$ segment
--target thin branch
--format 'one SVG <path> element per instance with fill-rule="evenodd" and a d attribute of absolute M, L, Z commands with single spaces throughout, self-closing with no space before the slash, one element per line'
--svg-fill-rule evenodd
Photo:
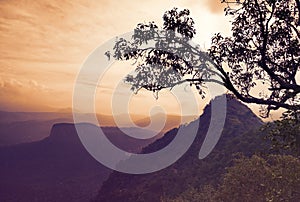
<path fill-rule="evenodd" d="M 298 10 L 298 26 L 300 26 L 300 0 L 295 0 L 296 2 L 296 3 Z"/>

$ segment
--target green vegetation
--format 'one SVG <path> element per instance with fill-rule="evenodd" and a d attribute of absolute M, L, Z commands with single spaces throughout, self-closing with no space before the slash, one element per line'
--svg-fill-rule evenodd
<path fill-rule="evenodd" d="M 268 142 L 269 152 L 258 155 L 255 154 L 250 157 L 246 157 L 240 153 L 238 157 L 234 159 L 234 164 L 226 168 L 226 172 L 222 177 L 222 181 L 215 185 L 211 182 L 198 188 L 191 187 L 178 196 L 172 199 L 162 197 L 161 201 L 168 202 L 206 201 L 209 202 L 223 201 L 227 202 L 240 201 L 300 201 L 300 178 L 299 139 L 300 129 L 299 114 L 292 111 L 288 111 L 283 114 L 282 119 L 274 122 L 265 124 L 261 129 L 261 133 L 265 138 L 265 142 Z M 248 139 L 247 141 L 252 142 Z"/>
<path fill-rule="evenodd" d="M 204 201 L 210 202 L 221 201 L 225 202 L 242 201 L 300 201 L 300 172 L 299 145 L 300 123 L 298 119 L 299 115 L 292 111 L 283 112 L 282 120 L 278 120 L 274 122 L 265 124 L 260 130 L 265 138 L 265 142 L 269 140 L 269 152 L 259 155 L 254 154 L 250 157 L 245 157 L 242 153 L 234 160 L 234 164 L 226 168 L 226 173 L 222 176 L 222 181 L 215 186 L 209 183 L 198 188 L 190 187 L 179 196 L 172 199 L 162 197 L 161 201 L 167 202 Z"/>
<path fill-rule="evenodd" d="M 250 201 L 299 201 L 300 197 L 300 161 L 298 158 L 288 155 L 268 155 L 264 157 L 256 155 L 254 155 L 250 158 L 243 156 L 234 160 L 236 161 L 233 166 L 227 168 L 222 182 L 218 186 L 205 185 L 199 190 L 192 187 L 184 192 L 179 196 L 174 199 L 170 199 L 162 198 L 162 201 L 174 202 L 178 202 L 221 201 L 229 202 Z"/>
<path fill-rule="evenodd" d="M 262 129 L 266 136 L 265 138 L 270 140 L 272 144 L 271 146 L 271 150 L 278 153 L 289 153 L 293 154 L 300 155 L 300 123 L 299 116 L 300 118 L 300 113 L 296 111 L 286 111 L 288 112 L 283 113 L 282 119 L 269 123 L 266 124 Z"/>

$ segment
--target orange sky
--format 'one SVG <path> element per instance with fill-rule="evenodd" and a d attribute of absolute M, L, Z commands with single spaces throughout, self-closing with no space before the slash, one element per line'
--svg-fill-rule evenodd
<path fill-rule="evenodd" d="M 205 48 L 209 47 L 211 36 L 219 32 L 226 34 L 230 34 L 230 26 L 229 19 L 224 17 L 223 8 L 219 0 L 153 0 L 149 1 L 127 0 L 118 1 L 114 0 L 46 0 L 37 1 L 25 0 L 0 0 L 0 7 L 0 88 L 0 110 L 11 111 L 54 111 L 72 107 L 72 94 L 75 80 L 81 66 L 87 57 L 93 50 L 113 37 L 129 32 L 140 22 L 154 21 L 162 24 L 162 16 L 165 11 L 174 7 L 189 8 L 196 24 L 197 34 L 194 41 Z M 168 114 L 180 114 L 179 104 L 169 91 L 165 90 L 161 92 L 157 101 L 151 92 L 143 91 L 131 98 L 129 108 L 131 114 L 148 114 L 154 106 L 161 106 Z M 114 87 L 123 76 L 133 68 L 127 64 L 116 63 L 104 77 L 97 91 L 96 100 L 96 108 L 98 113 L 111 114 L 111 97 Z M 194 114 L 201 114 L 201 109 L 208 100 L 202 101 L 198 95 L 199 111 Z M 254 105 L 249 106 L 258 113 L 258 107 Z"/>
<path fill-rule="evenodd" d="M 46 1 L 12 0 L 1 0 L 0 5 L 0 49 L 1 53 L 0 64 L 0 110 L 15 111 L 46 111 L 72 107 L 72 92 L 75 79 L 81 65 L 92 50 L 101 44 L 115 36 L 131 31 L 137 23 L 151 20 L 161 23 L 161 18 L 165 10 L 175 7 L 190 9 L 196 22 L 197 34 L 195 41 L 203 46 L 208 46 L 213 32 L 229 32 L 229 23 L 223 15 L 222 8 L 218 0 L 171 0 L 167 1 L 155 0 L 148 1 L 128 0 L 119 1 L 115 0 L 92 0 L 88 1 L 80 0 L 50 0 Z M 145 113 L 150 106 L 160 105 L 165 106 L 170 113 L 178 113 L 177 103 L 170 104 L 170 92 L 164 91 L 157 102 L 150 92 L 143 92 L 133 98 L 132 103 L 134 113 Z M 110 114 L 110 108 L 105 106 L 109 103 L 113 84 L 112 79 L 108 79 L 105 84 L 105 89 L 98 89 L 103 104 L 98 108 L 101 113 Z M 108 78 L 114 77 L 118 78 L 126 72 L 125 68 L 121 71 L 110 71 Z"/>

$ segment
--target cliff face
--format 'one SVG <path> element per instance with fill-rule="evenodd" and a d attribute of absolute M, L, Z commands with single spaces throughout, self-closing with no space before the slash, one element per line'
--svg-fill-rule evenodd
<path fill-rule="evenodd" d="M 206 107 L 203 114 L 200 118 L 199 127 L 196 138 L 188 151 L 173 165 L 163 170 L 154 173 L 141 175 L 135 175 L 125 174 L 117 172 L 113 172 L 108 179 L 103 185 L 94 201 L 112 201 L 116 202 L 120 201 L 159 201 L 163 196 L 173 197 L 186 190 L 189 186 L 200 187 L 205 184 L 210 183 L 216 183 L 224 172 L 226 166 L 230 165 L 232 158 L 232 153 L 241 152 L 246 155 L 250 155 L 259 149 L 264 147 L 256 130 L 262 125 L 262 121 L 246 106 L 234 99 L 228 98 L 227 109 L 227 114 L 225 124 L 221 138 L 212 153 L 203 160 L 198 159 L 199 152 L 209 126 L 211 117 L 211 104 Z M 161 149 L 170 143 L 176 135 L 178 129 L 173 129 L 167 133 L 160 139 L 151 144 L 143 150 L 143 153 L 150 153 Z"/>

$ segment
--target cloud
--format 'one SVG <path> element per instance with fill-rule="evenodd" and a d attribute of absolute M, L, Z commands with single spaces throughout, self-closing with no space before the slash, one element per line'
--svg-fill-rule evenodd
<path fill-rule="evenodd" d="M 6 92 L 12 92 L 35 91 L 48 91 L 47 87 L 45 85 L 41 84 L 34 80 L 26 80 L 22 81 L 12 78 L 2 79 L 4 78 L 0 77 L 0 84 L 1 92 L 5 91 Z M 19 90 L 22 89 L 21 91 Z"/>
<path fill-rule="evenodd" d="M 47 94 L 52 91 L 45 86 L 46 85 L 40 84 L 34 80 L 25 80 L 21 81 L 13 78 L 9 78 L 5 79 L 0 77 L 0 110 L 10 111 L 11 109 L 16 110 L 42 110 L 47 105 Z"/>
<path fill-rule="evenodd" d="M 113 37 L 133 30 L 136 24 L 140 22 L 155 21 L 162 24 L 162 16 L 165 11 L 179 5 L 182 8 L 190 8 L 197 19 L 198 34 L 200 41 L 209 39 L 215 28 L 219 31 L 224 23 L 216 15 L 214 19 L 208 16 L 210 12 L 205 9 L 192 6 L 187 2 L 192 0 L 168 0 L 164 1 L 158 0 L 149 1 L 131 0 L 118 1 L 114 0 L 55 0 L 39 1 L 17 0 L 0 0 L 0 77 L 5 78 L 0 80 L 1 99 L 0 104 L 14 108 L 13 103 L 19 110 L 21 106 L 32 107 L 40 106 L 44 103 L 59 107 L 70 107 L 72 103 L 72 93 L 74 82 L 83 62 L 93 49 Z M 104 81 L 104 93 L 109 94 L 110 89 L 114 89 L 114 83 L 127 69 L 120 65 L 118 69 L 108 75 L 108 79 Z M 201 6 L 203 1 L 210 7 L 213 0 L 193 0 L 197 6 Z M 142 92 L 139 98 L 146 96 Z M 143 107 L 143 101 L 138 103 Z"/>

